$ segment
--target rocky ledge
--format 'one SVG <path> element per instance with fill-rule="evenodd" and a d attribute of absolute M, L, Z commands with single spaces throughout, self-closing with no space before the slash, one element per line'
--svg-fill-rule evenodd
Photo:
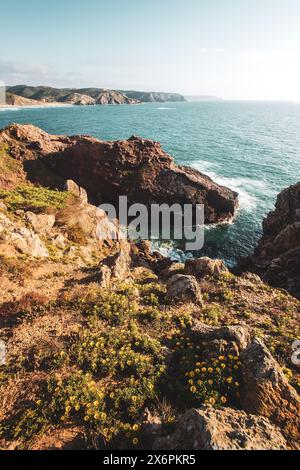
<path fill-rule="evenodd" d="M 300 190 L 300 182 L 282 191 L 278 196 L 275 210 L 269 214 L 263 222 L 263 235 L 255 251 L 254 255 L 243 261 L 240 266 L 243 269 L 251 270 L 257 273 L 265 280 L 273 286 L 283 288 L 287 290 L 293 295 L 300 298 Z"/>
<path fill-rule="evenodd" d="M 216 223 L 229 220 L 233 217 L 238 204 L 238 194 L 228 188 L 216 184 L 211 178 L 189 167 L 176 165 L 173 158 L 164 151 L 159 143 L 134 136 L 124 141 L 107 142 L 86 136 L 65 136 L 51 135 L 32 125 L 21 125 L 13 124 L 0 131 L 0 145 L 8 147 L 10 156 L 22 162 L 29 178 L 36 182 L 44 184 L 41 178 L 47 173 L 47 185 L 53 186 L 57 185 L 57 176 L 63 182 L 67 179 L 72 179 L 87 191 L 90 199 L 96 203 L 108 202 L 117 204 L 119 195 L 127 195 L 129 204 L 142 203 L 148 205 L 155 203 L 180 204 L 203 204 L 205 208 L 205 223 Z M 55 178 L 49 179 L 49 170 Z"/>

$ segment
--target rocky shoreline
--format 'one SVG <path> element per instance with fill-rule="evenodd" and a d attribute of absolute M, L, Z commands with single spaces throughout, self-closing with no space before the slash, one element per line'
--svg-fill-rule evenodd
<path fill-rule="evenodd" d="M 170 205 L 177 203 L 181 205 L 188 204 L 203 204 L 205 211 L 205 223 L 216 223 L 231 220 L 238 206 L 238 194 L 228 188 L 215 184 L 212 179 L 196 170 L 186 167 L 176 165 L 173 158 L 163 151 L 159 143 L 137 137 L 132 137 L 126 141 L 106 142 L 88 136 L 75 136 L 71 137 L 50 135 L 31 125 L 12 125 L 0 131 L 0 144 L 9 146 L 11 156 L 22 162 L 29 178 L 38 183 L 45 183 L 41 181 L 43 168 L 48 187 L 55 187 L 60 179 L 62 185 L 65 180 L 71 179 L 86 190 L 91 201 L 98 203 L 117 203 L 119 196 L 127 196 L 129 204 L 142 203 L 146 205 L 166 203 Z"/>
<path fill-rule="evenodd" d="M 270 213 L 263 222 L 263 235 L 253 255 L 240 262 L 239 270 L 247 269 L 257 273 L 264 279 L 273 286 L 285 289 L 293 295 L 300 299 L 300 182 L 283 190 L 278 196 L 274 212 Z"/>
<path fill-rule="evenodd" d="M 200 258 L 177 264 L 152 251 L 149 242 L 131 243 L 122 239 L 118 230 L 94 204 L 101 200 L 112 201 L 125 190 L 131 202 L 204 202 L 207 212 L 206 223 L 231 219 L 237 206 L 237 194 L 216 184 L 203 174 L 175 164 L 157 143 L 136 137 L 120 142 L 105 142 L 86 136 L 52 136 L 33 126 L 12 125 L 0 131 L 0 341 L 6 352 L 0 366 L 0 447 L 4 449 L 74 449 L 233 450 L 300 449 L 300 371 L 292 361 L 292 342 L 300 336 L 299 322 L 300 302 L 286 291 L 266 284 L 258 275 L 244 271 L 234 276 L 219 259 Z M 280 195 L 276 210 L 265 222 L 265 234 L 255 255 L 257 259 L 272 260 L 284 246 L 283 256 L 297 248 L 297 237 L 277 235 L 281 232 L 291 234 L 297 229 L 298 189 L 298 184 Z M 100 242 L 97 235 L 99 223 L 105 236 Z M 280 244 L 281 238 L 288 242 L 288 246 Z M 294 271 L 288 270 L 288 279 L 294 275 Z"/>

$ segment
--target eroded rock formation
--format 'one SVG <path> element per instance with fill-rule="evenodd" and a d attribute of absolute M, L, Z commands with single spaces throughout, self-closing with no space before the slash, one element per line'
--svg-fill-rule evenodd
<path fill-rule="evenodd" d="M 40 183 L 41 173 L 41 162 L 46 170 L 60 177 L 62 181 L 70 178 L 87 190 L 88 194 L 95 203 L 109 202 L 117 205 L 119 196 L 127 195 L 129 204 L 138 203 L 149 204 L 203 204 L 205 209 L 205 223 L 215 223 L 232 219 L 238 204 L 238 194 L 227 188 L 216 184 L 211 178 L 191 168 L 176 165 L 172 157 L 163 151 L 159 143 L 137 137 L 132 137 L 126 141 L 106 142 L 91 137 L 81 136 L 68 137 L 51 135 L 33 126 L 27 125 L 11 125 L 0 132 L 0 142 L 8 147 L 10 155 L 23 162 L 31 178 Z"/>

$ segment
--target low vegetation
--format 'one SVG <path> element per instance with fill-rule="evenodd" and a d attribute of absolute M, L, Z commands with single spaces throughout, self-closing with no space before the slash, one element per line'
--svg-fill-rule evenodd
<path fill-rule="evenodd" d="M 214 324 L 231 323 L 227 320 L 233 313 L 242 310 L 243 296 L 236 296 L 237 288 L 235 278 L 229 278 L 220 282 L 220 287 L 214 279 L 214 302 L 209 308 L 209 300 L 203 311 L 191 304 L 173 305 L 165 300 L 165 286 L 157 282 L 132 281 L 115 285 L 113 290 L 100 289 L 92 285 L 82 291 L 63 296 L 47 306 L 44 299 L 37 299 L 34 310 L 22 305 L 22 319 L 31 335 L 31 342 L 36 347 L 18 353 L 22 360 L 16 360 L 17 348 L 5 367 L 1 367 L 1 385 L 3 398 L 7 389 L 14 382 L 16 406 L 9 407 L 6 402 L 1 428 L 2 439 L 19 442 L 18 448 L 28 448 L 49 429 L 64 427 L 79 427 L 84 430 L 87 446 L 93 448 L 116 447 L 125 442 L 126 448 L 144 446 L 145 442 L 141 418 L 146 408 L 159 417 L 166 431 L 175 423 L 179 414 L 187 408 L 207 404 L 216 407 L 230 406 L 239 407 L 240 369 L 242 364 L 238 356 L 227 354 L 223 356 L 207 357 L 205 345 L 194 340 L 190 333 L 190 327 L 194 318 Z M 290 311 L 290 322 L 286 321 L 284 327 L 267 333 L 266 340 L 273 347 L 275 356 L 283 363 L 288 361 L 284 358 L 289 354 L 289 337 L 292 333 L 294 301 L 288 296 L 281 294 L 278 299 L 278 308 L 284 303 Z M 55 335 L 51 345 L 43 349 L 41 342 L 36 344 L 37 328 L 47 334 L 42 321 L 53 322 L 57 314 L 66 319 L 71 311 L 77 325 L 75 329 L 66 327 Z M 224 289 L 224 282 L 231 306 L 227 306 L 215 290 Z M 287 368 L 286 374 L 295 387 L 299 387 L 299 377 Z M 256 286 L 259 295 L 267 295 L 271 302 L 272 295 L 261 287 Z M 251 319 L 258 329 L 256 314 L 252 312 Z M 250 281 L 242 294 L 252 289 Z M 206 279 L 206 291 L 212 281 Z M 26 398 L 21 396 L 30 389 Z M 284 344 L 288 348 L 283 354 Z"/>
<path fill-rule="evenodd" d="M 57 191 L 35 186 L 28 184 L 24 184 L 17 187 L 13 190 L 0 190 L 0 198 L 5 204 L 9 211 L 14 212 L 17 210 L 29 210 L 35 212 L 40 212 L 51 209 L 55 211 L 61 209 L 65 206 L 68 195 L 68 193 L 66 192 Z"/>

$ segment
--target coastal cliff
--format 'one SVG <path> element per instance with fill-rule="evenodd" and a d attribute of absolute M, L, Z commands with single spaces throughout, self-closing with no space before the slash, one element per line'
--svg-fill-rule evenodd
<path fill-rule="evenodd" d="M 7 89 L 8 95 L 13 94 L 28 99 L 48 103 L 58 102 L 67 104 L 84 105 L 125 104 L 137 104 L 143 102 L 164 102 L 169 101 L 173 102 L 182 101 L 186 101 L 182 95 L 174 93 L 166 93 L 146 92 L 110 90 L 98 88 L 93 88 L 71 89 L 65 88 L 61 89 L 57 88 L 43 86 L 35 87 L 23 85 L 16 85 Z"/>
<path fill-rule="evenodd" d="M 87 190 L 90 199 L 96 202 L 117 203 L 119 196 L 127 195 L 129 204 L 142 203 L 148 206 L 154 203 L 181 204 L 203 204 L 205 211 L 205 223 L 212 223 L 223 222 L 232 218 L 238 205 L 238 194 L 228 188 L 216 184 L 212 179 L 196 170 L 182 166 L 177 166 L 171 156 L 164 152 L 159 143 L 137 137 L 132 137 L 126 141 L 106 142 L 91 137 L 81 136 L 68 137 L 51 135 L 33 126 L 27 125 L 11 125 L 0 132 L 0 143 L 9 147 L 11 156 L 24 162 L 24 167 L 32 179 L 39 183 L 41 163 L 48 170 L 63 180 L 72 179 Z"/>
<path fill-rule="evenodd" d="M 285 289 L 300 299 L 300 182 L 283 190 L 278 196 L 275 208 L 263 221 L 263 235 L 253 255 L 243 261 L 240 267 L 252 270 L 257 273 L 273 286 Z"/>
<path fill-rule="evenodd" d="M 95 195 L 94 186 L 100 191 L 110 181 L 111 194 L 119 195 L 119 187 L 126 189 L 131 198 L 176 198 L 189 201 L 206 196 L 213 216 L 231 213 L 217 210 L 217 203 L 223 199 L 234 208 L 237 195 L 217 186 L 205 176 L 177 166 L 157 143 L 135 137 L 123 142 L 104 142 L 88 137 L 52 136 L 33 126 L 11 125 L 0 132 L 0 448 L 8 450 L 93 449 L 216 450 L 300 449 L 300 370 L 292 361 L 292 341 L 300 336 L 299 323 L 300 302 L 286 292 L 266 285 L 256 274 L 246 273 L 236 276 L 229 272 L 223 261 L 202 258 L 176 263 L 152 251 L 149 241 L 134 243 L 122 239 L 118 226 L 110 222 L 105 213 L 89 201 Z M 91 174 L 92 185 L 88 187 L 85 161 L 90 172 L 98 162 L 102 172 Z M 131 190 L 134 181 L 128 175 L 138 174 L 145 167 L 147 171 L 138 177 L 139 193 Z M 86 183 L 84 188 L 65 175 L 68 168 Z M 152 180 L 159 185 L 162 196 L 153 189 Z M 169 193 L 162 187 L 170 186 Z M 102 238 L 97 237 L 101 227 Z"/>

